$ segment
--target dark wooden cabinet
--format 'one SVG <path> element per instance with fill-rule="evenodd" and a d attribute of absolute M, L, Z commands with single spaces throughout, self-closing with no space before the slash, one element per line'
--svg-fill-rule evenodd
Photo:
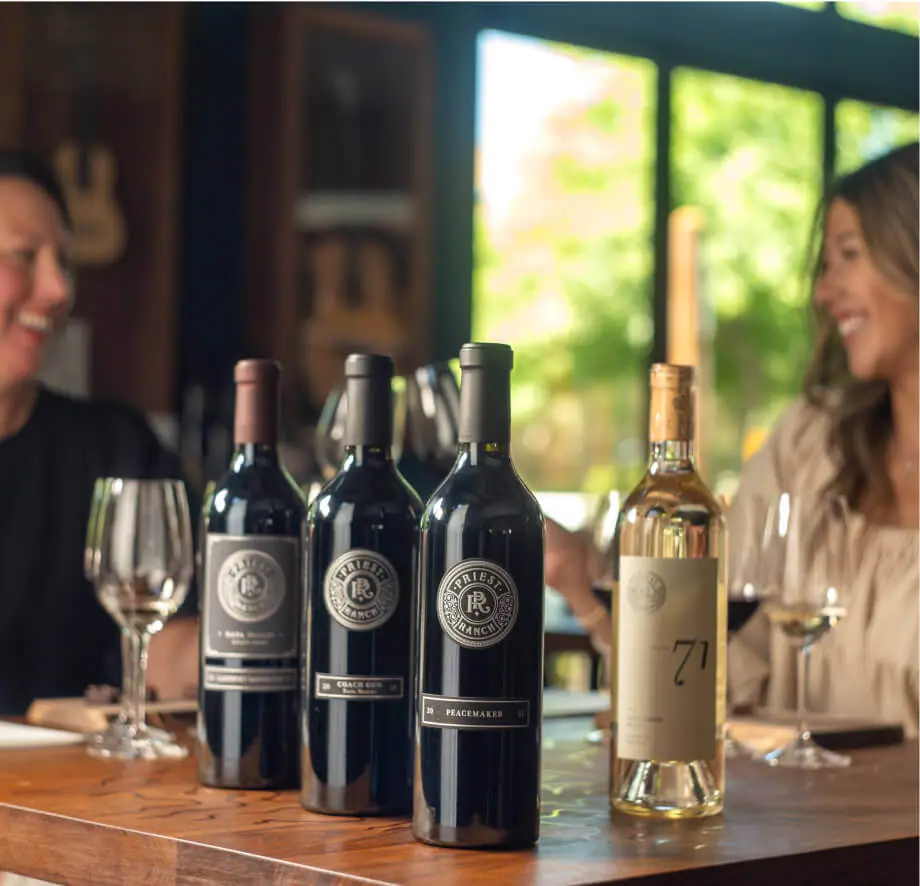
<path fill-rule="evenodd" d="M 341 376 L 344 357 L 354 350 L 389 352 L 403 371 L 430 358 L 428 269 L 432 64 L 430 40 L 424 28 L 358 13 L 334 11 L 308 4 L 253 7 L 248 97 L 248 185 L 246 231 L 245 342 L 251 353 L 275 357 L 285 364 L 286 402 L 295 420 L 310 421 Z"/>

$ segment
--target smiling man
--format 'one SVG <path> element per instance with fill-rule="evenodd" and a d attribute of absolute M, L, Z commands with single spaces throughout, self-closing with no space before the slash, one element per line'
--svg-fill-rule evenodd
<path fill-rule="evenodd" d="M 97 476 L 178 477 L 178 458 L 164 449 L 141 415 L 120 405 L 69 398 L 46 389 L 37 381 L 48 343 L 67 318 L 74 302 L 70 224 L 64 195 L 52 172 L 39 160 L 19 151 L 0 151 L 0 715 L 22 714 L 34 698 L 81 695 L 90 683 L 120 683 L 119 631 L 97 601 L 83 574 L 83 552 L 93 484 Z M 151 645 L 150 685 L 169 696 L 195 680 L 197 632 L 195 620 L 178 618 Z M 195 612 L 194 593 L 184 611 Z"/>

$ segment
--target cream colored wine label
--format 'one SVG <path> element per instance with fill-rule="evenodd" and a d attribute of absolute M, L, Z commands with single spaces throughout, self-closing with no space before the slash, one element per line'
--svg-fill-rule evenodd
<path fill-rule="evenodd" d="M 715 754 L 716 722 L 718 615 L 718 559 L 674 559 L 622 556 L 620 562 L 619 638 L 617 678 L 617 753 L 622 759 L 685 762 L 711 759 Z"/>

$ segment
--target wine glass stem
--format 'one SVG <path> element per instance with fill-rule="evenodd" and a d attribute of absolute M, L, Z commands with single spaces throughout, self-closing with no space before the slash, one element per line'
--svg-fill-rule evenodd
<path fill-rule="evenodd" d="M 134 689 L 136 654 L 135 650 L 136 640 L 136 633 L 131 629 L 126 627 L 121 629 L 122 679 L 122 688 L 119 714 L 118 718 L 121 723 L 131 723 L 131 712 L 132 700 L 134 696 Z"/>
<path fill-rule="evenodd" d="M 801 647 L 797 659 L 797 706 L 798 728 L 798 742 L 806 742 L 810 740 L 811 734 L 806 721 L 806 697 L 808 682 L 810 655 L 810 643 L 804 642 Z"/>
<path fill-rule="evenodd" d="M 134 632 L 133 651 L 134 655 L 133 682 L 129 720 L 129 724 L 136 735 L 146 730 L 146 695 L 148 651 L 150 636 L 146 631 Z"/>

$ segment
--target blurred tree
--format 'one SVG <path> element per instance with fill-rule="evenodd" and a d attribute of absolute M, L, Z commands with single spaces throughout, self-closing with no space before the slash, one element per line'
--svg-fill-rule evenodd
<path fill-rule="evenodd" d="M 650 62 L 555 46 L 553 50 L 578 59 L 595 83 L 590 96 L 565 105 L 547 118 L 541 142 L 530 147 L 523 159 L 525 186 L 508 215 L 497 224 L 489 217 L 488 204 L 479 204 L 476 219 L 476 272 L 473 320 L 475 335 L 512 342 L 516 355 L 513 395 L 516 461 L 530 482 L 542 489 L 602 488 L 629 483 L 640 468 L 645 369 L 651 335 L 650 309 L 654 66 Z"/>
<path fill-rule="evenodd" d="M 715 480 L 738 471 L 746 437 L 772 422 L 799 390 L 810 353 L 808 294 L 810 238 L 821 186 L 821 99 L 816 95 L 769 84 L 687 69 L 675 72 L 672 163 L 674 204 L 700 206 L 705 220 L 702 253 L 704 303 L 710 319 L 715 372 L 715 401 L 711 414 L 709 472 Z"/>
<path fill-rule="evenodd" d="M 597 82 L 589 97 L 568 103 L 548 118 L 541 142 L 527 146 L 525 187 L 503 219 L 492 219 L 487 202 L 477 206 L 474 329 L 477 336 L 508 341 L 515 346 L 514 402 L 516 459 L 528 480 L 539 489 L 628 488 L 642 469 L 647 365 L 651 337 L 653 176 L 655 68 L 647 61 L 564 47 L 551 48 L 580 60 Z M 797 392 L 810 347 L 803 272 L 821 172 L 820 98 L 794 90 L 691 69 L 674 74 L 673 206 L 698 205 L 704 213 L 703 274 L 704 312 L 715 356 L 715 427 L 711 430 L 710 473 L 717 476 L 736 472 L 748 432 L 769 423 Z"/>
<path fill-rule="evenodd" d="M 902 32 L 912 36 L 920 36 L 920 9 L 916 2 L 905 2 L 905 0 L 862 0 L 862 2 L 836 2 L 836 9 L 844 17 L 872 25 Z"/>
<path fill-rule="evenodd" d="M 897 145 L 918 140 L 918 114 L 897 109 L 875 106 L 850 100 L 840 102 L 836 109 L 837 150 L 836 167 L 839 173 L 848 172 Z"/>

